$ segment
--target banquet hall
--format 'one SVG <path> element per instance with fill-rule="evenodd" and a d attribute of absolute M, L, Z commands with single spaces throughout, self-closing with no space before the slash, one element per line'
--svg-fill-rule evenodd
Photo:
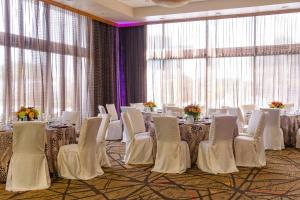
<path fill-rule="evenodd" d="M 296 0 L 137 0 L 0 0 L 0 195 L 0 199 L 51 199 L 140 200 L 243 199 L 300 199 L 300 2 Z"/>

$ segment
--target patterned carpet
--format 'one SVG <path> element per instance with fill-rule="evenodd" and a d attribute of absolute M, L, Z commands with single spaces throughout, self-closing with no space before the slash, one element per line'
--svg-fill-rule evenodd
<path fill-rule="evenodd" d="M 267 151 L 267 167 L 261 169 L 253 168 L 239 168 L 240 172 L 238 173 L 223 175 L 212 175 L 202 172 L 195 167 L 180 175 L 175 174 L 162 174 L 150 172 L 151 166 L 142 166 L 126 169 L 121 160 L 124 152 L 124 146 L 117 142 L 110 142 L 108 149 L 114 167 L 108 169 L 104 169 L 105 173 L 103 176 L 89 181 L 74 181 L 59 179 L 53 180 L 51 188 L 47 190 L 18 193 L 12 193 L 4 191 L 5 185 L 0 184 L 0 199 L 81 199 L 155 199 L 237 199 L 300 199 L 300 151 L 290 148 L 283 151 Z"/>

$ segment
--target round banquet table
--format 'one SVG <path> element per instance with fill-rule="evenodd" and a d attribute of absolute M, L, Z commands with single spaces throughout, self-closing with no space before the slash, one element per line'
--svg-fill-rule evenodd
<path fill-rule="evenodd" d="M 49 127 L 46 128 L 47 139 L 45 147 L 45 152 L 47 159 L 50 173 L 57 174 L 57 155 L 60 147 L 64 145 L 71 144 L 76 144 L 76 136 L 75 127 L 70 126 L 70 127 L 51 128 Z M 0 132 L 0 182 L 6 182 L 6 178 L 8 169 L 9 162 L 12 155 L 12 146 L 13 134 L 12 129 Z"/>

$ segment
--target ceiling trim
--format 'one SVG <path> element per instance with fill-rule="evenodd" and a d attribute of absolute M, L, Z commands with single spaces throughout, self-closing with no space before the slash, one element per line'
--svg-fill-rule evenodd
<path fill-rule="evenodd" d="M 183 19 L 166 20 L 154 21 L 149 21 L 142 23 L 137 24 L 139 27 L 139 25 L 154 24 L 168 23 L 183 22 L 191 21 L 206 20 L 220 19 L 233 18 L 245 17 L 258 16 L 269 15 L 278 14 L 293 13 L 300 12 L 300 8 L 295 8 L 297 9 L 289 9 L 279 10 L 269 11 L 253 12 L 237 14 L 232 14 L 216 16 L 199 17 Z"/>
<path fill-rule="evenodd" d="M 57 2 L 53 0 L 38 0 L 44 2 L 51 5 L 76 13 L 80 15 L 82 15 L 94 20 L 107 24 L 113 26 L 117 27 L 118 25 L 118 24 L 114 22 L 107 19 L 105 19 L 101 17 L 96 16 L 87 12 L 80 10 L 70 6 Z"/>

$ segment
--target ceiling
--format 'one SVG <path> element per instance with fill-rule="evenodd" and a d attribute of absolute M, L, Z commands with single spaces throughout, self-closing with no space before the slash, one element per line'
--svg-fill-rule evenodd
<path fill-rule="evenodd" d="M 161 7 L 153 4 L 151 0 L 52 0 L 54 1 L 83 11 L 111 22 L 119 26 L 128 26 L 140 23 L 149 23 L 165 21 L 182 20 L 186 20 L 204 17 L 241 14 L 248 13 L 253 13 L 278 10 L 300 9 L 300 0 L 219 0 L 194 0 L 190 3 L 181 7 L 169 8 Z"/>
<path fill-rule="evenodd" d="M 155 6 L 155 4 L 150 0 L 118 0 L 118 1 L 127 5 L 134 8 L 141 7 Z M 192 0 L 192 2 L 203 1 L 209 1 L 207 0 Z"/>

